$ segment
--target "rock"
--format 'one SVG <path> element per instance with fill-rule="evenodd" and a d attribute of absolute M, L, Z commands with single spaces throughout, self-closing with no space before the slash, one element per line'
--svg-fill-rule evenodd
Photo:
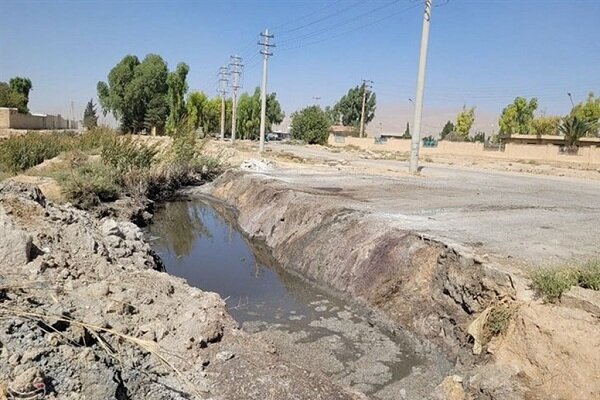
<path fill-rule="evenodd" d="M 115 220 L 108 218 L 106 219 L 105 219 L 100 228 L 101 232 L 104 236 L 115 236 L 119 237 L 123 239 L 125 238 L 125 236 L 121 230 L 118 223 Z"/>
<path fill-rule="evenodd" d="M 0 264 L 5 265 L 19 266 L 24 265 L 32 260 L 32 236 L 27 233 L 16 226 L 12 222 L 6 214 L 0 210 L 0 239 Z"/>
<path fill-rule="evenodd" d="M 9 393 L 16 396 L 21 395 L 17 398 L 25 398 L 23 394 L 29 395 L 31 399 L 36 398 L 35 394 L 44 393 L 45 386 L 44 381 L 44 377 L 40 369 L 36 367 L 32 367 L 18 375 L 9 385 Z"/>
<path fill-rule="evenodd" d="M 575 286 L 561 296 L 561 304 L 565 306 L 579 309 L 588 312 L 597 316 L 600 316 L 600 292 L 589 289 L 585 289 L 577 286 Z"/>
<path fill-rule="evenodd" d="M 462 384 L 463 381 L 461 377 L 456 375 L 451 376 L 447 376 L 438 387 L 436 391 L 437 398 L 445 400 L 466 400 L 466 394 Z"/>
<path fill-rule="evenodd" d="M 43 207 L 46 207 L 46 198 L 38 187 L 34 185 L 13 181 L 4 181 L 0 183 L 0 198 L 4 198 L 9 196 L 13 196 L 31 200 L 37 203 Z"/>
<path fill-rule="evenodd" d="M 217 354 L 215 358 L 220 361 L 226 361 L 232 359 L 235 355 L 233 352 L 229 351 L 222 351 L 218 353 Z"/>

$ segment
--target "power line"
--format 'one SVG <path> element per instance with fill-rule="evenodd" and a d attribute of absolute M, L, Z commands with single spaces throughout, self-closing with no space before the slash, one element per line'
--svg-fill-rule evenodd
<path fill-rule="evenodd" d="M 341 32 L 338 34 L 334 35 L 321 39 L 290 47 L 286 47 L 280 48 L 280 51 L 286 51 L 293 50 L 324 42 L 330 40 L 334 39 L 338 37 L 347 35 L 354 32 L 361 30 L 391 18 L 398 15 L 406 13 L 421 5 L 419 3 L 414 5 L 406 8 L 399 11 L 378 19 L 366 24 L 357 27 L 346 31 Z"/>
<path fill-rule="evenodd" d="M 342 14 L 351 9 L 363 3 L 363 1 L 361 0 L 333 13 L 329 14 L 305 24 L 295 28 L 278 32 L 278 35 L 283 35 L 300 30 L 331 18 Z"/>
<path fill-rule="evenodd" d="M 400 0 L 393 0 L 380 6 L 358 15 L 356 15 L 351 18 L 341 21 L 337 23 L 313 32 L 311 32 L 279 42 L 279 45 L 281 45 L 299 40 L 302 40 L 317 36 L 324 33 L 345 25 L 352 21 L 358 20 L 375 13 L 390 6 L 400 2 Z"/>
<path fill-rule="evenodd" d="M 337 0 L 333 2 L 312 12 L 301 17 L 290 20 L 279 25 L 273 27 L 272 30 L 276 30 L 282 27 L 296 23 L 316 14 L 321 12 L 330 7 L 342 1 L 343 0 Z"/>

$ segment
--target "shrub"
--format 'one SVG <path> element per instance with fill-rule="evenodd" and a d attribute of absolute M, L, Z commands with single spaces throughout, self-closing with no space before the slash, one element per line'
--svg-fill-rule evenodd
<path fill-rule="evenodd" d="M 122 137 L 114 136 L 105 140 L 101 153 L 102 162 L 114 168 L 117 172 L 121 174 L 131 170 L 141 170 L 150 168 L 158 150 L 156 145 L 148 145 L 134 141 L 131 137 Z"/>
<path fill-rule="evenodd" d="M 99 154 L 106 143 L 110 141 L 116 137 L 115 133 L 112 129 L 105 127 L 100 127 L 89 130 L 78 137 L 78 149 L 82 151 L 91 152 L 97 154 Z"/>
<path fill-rule="evenodd" d="M 579 287 L 595 290 L 600 290 L 600 261 L 593 261 L 577 266 L 549 269 L 544 269 L 537 271 L 532 274 L 532 287 L 543 297 L 545 301 L 552 302 L 559 300 L 563 293 L 567 291 L 573 286 L 581 286 Z"/>
<path fill-rule="evenodd" d="M 6 170 L 14 174 L 25 170 L 43 162 L 44 160 L 54 158 L 62 152 L 71 149 L 75 146 L 76 140 L 74 135 L 70 133 L 45 133 L 29 132 L 23 135 L 12 136 L 7 139 L 0 142 L 0 165 Z"/>
<path fill-rule="evenodd" d="M 102 202 L 113 201 L 119 198 L 120 188 L 117 182 L 116 172 L 109 167 L 97 162 L 95 163 L 88 163 L 72 168 L 71 170 L 60 175 L 58 179 L 61 184 L 63 193 L 67 199 L 71 201 L 77 206 L 81 208 L 88 209 L 98 205 Z"/>
<path fill-rule="evenodd" d="M 594 261 L 587 263 L 578 268 L 577 281 L 577 285 L 584 288 L 600 291 L 600 261 Z"/>
<path fill-rule="evenodd" d="M 516 311 L 514 304 L 501 303 L 493 305 L 483 327 L 483 343 L 489 343 L 492 338 L 497 336 L 504 335 L 507 331 L 511 320 Z"/>
<path fill-rule="evenodd" d="M 543 269 L 535 272 L 532 277 L 533 284 L 533 288 L 543 297 L 545 301 L 553 302 L 559 299 L 564 292 L 577 283 L 577 280 L 575 275 L 571 269 L 562 268 L 560 269 Z"/>
<path fill-rule="evenodd" d="M 317 106 L 310 106 L 292 114 L 292 135 L 294 139 L 298 139 L 310 144 L 326 144 L 329 136 L 330 120 L 326 112 Z"/>

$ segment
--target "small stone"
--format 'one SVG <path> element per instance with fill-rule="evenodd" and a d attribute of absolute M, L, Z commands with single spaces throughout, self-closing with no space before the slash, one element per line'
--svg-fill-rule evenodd
<path fill-rule="evenodd" d="M 21 358 L 21 355 L 17 353 L 15 353 L 9 357 L 8 362 L 9 364 L 14 366 L 18 364 Z"/>
<path fill-rule="evenodd" d="M 226 361 L 232 359 L 235 355 L 233 352 L 229 351 L 222 351 L 218 353 L 217 352 L 216 358 L 217 360 L 222 361 Z"/>

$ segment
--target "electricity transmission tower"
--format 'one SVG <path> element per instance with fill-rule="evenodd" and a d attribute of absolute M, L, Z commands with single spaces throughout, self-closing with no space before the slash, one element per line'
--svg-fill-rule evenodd
<path fill-rule="evenodd" d="M 232 78 L 232 91 L 233 95 L 232 114 L 232 134 L 231 139 L 232 145 L 235 141 L 236 135 L 236 124 L 237 102 L 237 93 L 239 88 L 241 88 L 241 83 L 240 79 L 242 71 L 243 66 L 242 62 L 242 58 L 238 56 L 230 56 L 229 70 Z"/>
<path fill-rule="evenodd" d="M 373 81 L 371 80 L 363 80 L 363 91 L 362 108 L 361 112 L 360 131 L 359 137 L 363 137 L 364 132 L 365 120 L 365 113 L 366 103 L 368 95 L 368 91 L 373 88 L 372 87 Z"/>
<path fill-rule="evenodd" d="M 425 7 L 423 21 L 422 33 L 418 74 L 413 129 L 411 141 L 411 153 L 409 170 L 412 174 L 418 172 L 418 161 L 420 140 L 422 117 L 423 100 L 424 94 L 425 76 L 430 25 L 432 4 L 432 0 L 425 0 Z"/>
<path fill-rule="evenodd" d="M 259 152 L 262 153 L 264 149 L 265 130 L 266 124 L 266 97 L 267 79 L 268 57 L 274 54 L 269 51 L 269 47 L 273 47 L 276 45 L 268 43 L 271 38 L 275 37 L 267 31 L 269 30 L 265 28 L 265 32 L 260 34 L 264 40 L 262 42 L 258 42 L 258 44 L 263 46 L 260 52 L 263 56 L 263 73 L 262 78 L 261 101 L 261 114 L 260 131 L 259 148 Z"/>
<path fill-rule="evenodd" d="M 223 66 L 219 68 L 219 92 L 221 96 L 221 109 L 220 132 L 220 136 L 221 140 L 224 140 L 225 132 L 225 116 L 226 100 L 227 90 L 229 79 L 228 80 L 229 75 L 228 66 Z"/>

